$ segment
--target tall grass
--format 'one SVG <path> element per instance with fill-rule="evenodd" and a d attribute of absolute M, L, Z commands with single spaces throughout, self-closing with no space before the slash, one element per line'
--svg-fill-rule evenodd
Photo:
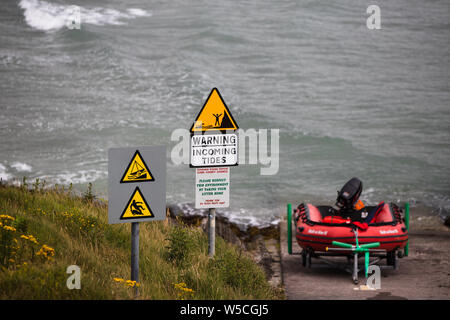
<path fill-rule="evenodd" d="M 133 297 L 133 283 L 128 282 L 130 271 L 130 224 L 107 225 L 107 205 L 95 198 L 90 188 L 81 196 L 74 196 L 71 191 L 60 188 L 40 188 L 37 180 L 30 189 L 27 184 L 19 187 L 0 185 L 0 228 L 0 299 L 129 299 Z M 187 227 L 180 223 L 172 224 L 168 221 L 140 223 L 140 275 L 139 290 L 141 299 L 278 299 L 282 296 L 268 284 L 262 271 L 245 253 L 218 237 L 216 243 L 216 258 L 210 259 L 207 253 L 207 238 L 200 229 Z M 65 272 L 69 265 L 78 265 L 81 271 L 81 289 L 69 290 L 65 283 L 70 275 Z"/>

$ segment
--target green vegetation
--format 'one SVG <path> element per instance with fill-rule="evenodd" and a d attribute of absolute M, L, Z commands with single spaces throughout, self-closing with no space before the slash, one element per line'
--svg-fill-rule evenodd
<path fill-rule="evenodd" d="M 0 299 L 129 299 L 133 297 L 133 286 L 139 286 L 140 299 L 278 299 L 282 296 L 268 284 L 262 270 L 246 254 L 219 237 L 216 238 L 216 258 L 210 259 L 207 253 L 207 236 L 198 228 L 191 228 L 179 223 L 173 224 L 168 221 L 142 223 L 140 229 L 140 283 L 136 284 L 128 280 L 130 272 L 130 224 L 107 225 L 107 205 L 93 195 L 91 185 L 82 196 L 75 196 L 70 188 L 66 190 L 60 187 L 47 188 L 38 180 L 29 187 L 24 178 L 22 186 L 17 187 L 0 184 Z M 81 270 L 81 289 L 69 290 L 66 285 L 67 277 L 66 268 L 71 265 L 78 265 Z"/>

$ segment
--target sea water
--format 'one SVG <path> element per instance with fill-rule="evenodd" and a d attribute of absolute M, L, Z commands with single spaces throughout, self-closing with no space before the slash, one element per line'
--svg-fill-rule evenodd
<path fill-rule="evenodd" d="M 170 150 L 177 144 L 170 139 L 172 131 L 181 128 L 189 129 L 212 88 L 217 87 L 241 129 L 280 129 L 279 171 L 274 175 L 260 175 L 261 164 L 242 164 L 231 169 L 231 207 L 217 211 L 243 223 L 261 224 L 276 221 L 288 202 L 332 203 L 339 188 L 354 175 L 363 181 L 364 189 L 361 198 L 367 203 L 375 204 L 382 200 L 401 203 L 408 201 L 435 209 L 450 207 L 450 182 L 450 1 L 403 0 L 380 3 L 381 30 L 372 30 L 367 27 L 369 1 L 215 1 L 158 1 L 2 0 L 0 15 L 0 178 L 11 181 L 23 177 L 45 179 L 48 184 L 73 184 L 81 191 L 92 181 L 96 193 L 105 198 L 107 194 L 107 148 L 146 145 L 168 145 L 167 199 L 169 203 L 187 206 L 194 202 L 194 170 L 185 165 L 175 165 L 170 158 Z M 67 26 L 70 5 L 79 9 L 80 29 Z"/>

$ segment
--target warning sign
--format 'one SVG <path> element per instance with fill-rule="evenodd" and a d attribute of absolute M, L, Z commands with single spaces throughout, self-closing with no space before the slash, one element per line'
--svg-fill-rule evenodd
<path fill-rule="evenodd" d="M 139 187 L 136 188 L 130 199 L 127 204 L 120 217 L 121 220 L 128 219 L 145 218 L 149 218 L 154 217 L 149 205 L 140 191 Z"/>
<path fill-rule="evenodd" d="M 224 131 L 227 130 L 237 130 L 238 128 L 237 124 L 221 96 L 217 88 L 213 88 L 210 94 L 201 110 L 190 129 L 191 133 L 198 132 L 202 132 L 214 130 Z"/>
<path fill-rule="evenodd" d="M 155 181 L 149 169 L 138 150 L 137 149 L 126 169 L 121 179 L 120 183 L 140 182 L 149 181 Z"/>
<path fill-rule="evenodd" d="M 149 221 L 162 220 L 166 219 L 166 146 L 138 146 L 140 147 L 110 148 L 108 151 L 108 224 L 142 222 Z"/>
<path fill-rule="evenodd" d="M 222 208 L 229 207 L 230 181 L 230 172 L 229 167 L 216 167 L 212 168 L 196 168 L 196 187 L 195 208 Z"/>
<path fill-rule="evenodd" d="M 192 135 L 191 140 L 191 149 L 190 166 L 195 167 L 234 166 L 238 164 L 238 139 L 237 135 L 233 133 L 234 134 L 216 134 Z"/>

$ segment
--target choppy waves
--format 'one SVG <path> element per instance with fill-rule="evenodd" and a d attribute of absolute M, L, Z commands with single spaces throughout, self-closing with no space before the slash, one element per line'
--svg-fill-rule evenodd
<path fill-rule="evenodd" d="M 7 181 L 13 184 L 19 184 L 23 176 L 27 176 L 31 181 L 36 178 L 47 181 L 50 185 L 54 184 L 65 185 L 69 185 L 70 183 L 77 184 L 85 184 L 103 179 L 107 176 L 107 172 L 105 170 L 87 169 L 72 171 L 64 171 L 53 174 L 43 174 L 42 171 L 35 171 L 31 165 L 16 161 L 16 162 L 4 164 L 0 163 L 0 179 L 3 181 Z"/>

